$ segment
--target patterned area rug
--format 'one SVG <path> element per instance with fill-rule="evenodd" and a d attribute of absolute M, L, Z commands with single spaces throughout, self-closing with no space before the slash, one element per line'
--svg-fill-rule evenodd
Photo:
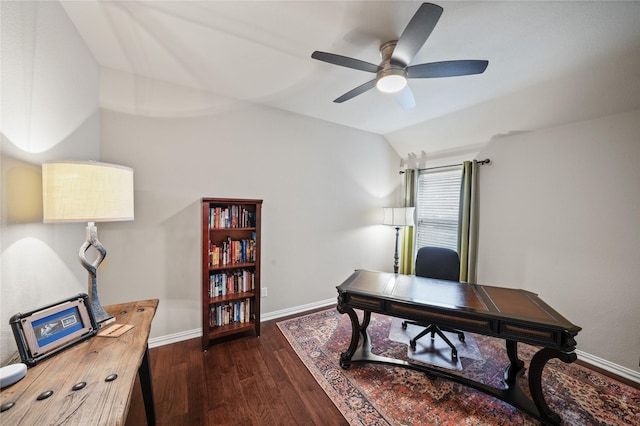
<path fill-rule="evenodd" d="M 334 308 L 277 323 L 278 327 L 317 381 L 351 425 L 537 425 L 537 421 L 500 400 L 459 384 L 442 379 L 430 380 L 422 373 L 397 367 L 369 364 L 355 364 L 346 371 L 339 366 L 339 354 L 347 349 L 351 334 L 351 325 L 347 314 L 341 315 Z M 548 406 L 560 415 L 565 425 L 640 425 L 640 391 L 575 364 L 567 364 L 555 359 L 546 364 L 543 374 L 543 390 Z M 462 370 L 454 372 L 496 387 L 503 387 L 504 368 L 509 364 L 502 340 L 479 335 L 472 335 L 482 355 L 479 359 L 460 357 Z M 407 360 L 407 344 L 389 340 L 392 318 L 373 314 L 368 329 L 374 353 Z M 527 365 L 537 348 L 519 343 L 519 356 Z M 525 373 L 520 384 L 524 389 L 528 389 Z"/>

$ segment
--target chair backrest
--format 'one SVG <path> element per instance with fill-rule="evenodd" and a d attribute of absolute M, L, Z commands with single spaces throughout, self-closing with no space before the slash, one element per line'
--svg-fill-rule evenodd
<path fill-rule="evenodd" d="M 460 269 L 459 255 L 456 251 L 446 248 L 425 246 L 419 249 L 416 256 L 415 273 L 417 276 L 454 281 L 459 281 Z"/>

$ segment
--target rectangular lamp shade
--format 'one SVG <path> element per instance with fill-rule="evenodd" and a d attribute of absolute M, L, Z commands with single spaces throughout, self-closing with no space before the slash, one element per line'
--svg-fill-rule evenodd
<path fill-rule="evenodd" d="M 134 219 L 134 204 L 133 171 L 130 167 L 98 162 L 83 162 L 66 161 L 44 163 L 42 167 L 43 199 L 43 219 L 44 223 L 55 222 L 93 222 L 126 221 Z"/>
<path fill-rule="evenodd" d="M 400 226 L 414 226 L 414 215 L 415 207 L 403 207 L 399 208 L 383 208 L 383 225 Z"/>

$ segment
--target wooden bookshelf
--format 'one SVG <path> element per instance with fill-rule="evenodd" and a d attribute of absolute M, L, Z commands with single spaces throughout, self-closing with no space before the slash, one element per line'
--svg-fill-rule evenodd
<path fill-rule="evenodd" d="M 212 342 L 220 338 L 253 331 L 256 336 L 260 336 L 260 245 L 262 200 L 218 198 L 202 198 L 202 326 L 203 330 L 202 348 L 205 352 Z"/>

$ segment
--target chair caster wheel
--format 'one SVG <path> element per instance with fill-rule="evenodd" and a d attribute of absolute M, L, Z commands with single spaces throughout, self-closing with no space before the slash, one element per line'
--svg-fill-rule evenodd
<path fill-rule="evenodd" d="M 406 322 L 402 322 L 402 324 L 401 325 L 403 330 L 406 330 L 407 328 L 407 324 Z"/>
<path fill-rule="evenodd" d="M 411 340 L 409 345 L 411 350 L 414 351 L 416 350 L 416 342 L 412 341 Z"/>

